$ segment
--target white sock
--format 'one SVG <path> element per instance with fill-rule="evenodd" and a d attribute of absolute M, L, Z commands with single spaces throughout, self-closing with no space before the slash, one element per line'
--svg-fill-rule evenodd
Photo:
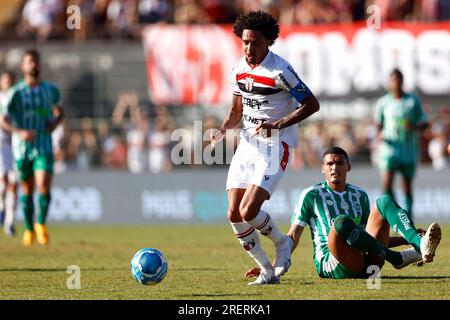
<path fill-rule="evenodd" d="M 14 194 L 10 192 L 7 192 L 5 202 L 5 219 L 4 224 L 7 226 L 11 226 L 14 224 L 14 220 L 16 207 L 16 198 Z"/>
<path fill-rule="evenodd" d="M 263 272 L 274 272 L 273 267 L 261 245 L 260 239 L 258 234 L 253 227 L 245 222 L 240 222 L 236 223 L 230 222 L 230 223 L 235 234 L 241 244 L 247 252 L 256 262 Z"/>
<path fill-rule="evenodd" d="M 262 234 L 267 237 L 277 246 L 282 245 L 285 241 L 285 237 L 279 230 L 274 220 L 270 216 L 266 211 L 260 210 L 257 216 L 252 220 L 246 222 L 256 229 Z"/>

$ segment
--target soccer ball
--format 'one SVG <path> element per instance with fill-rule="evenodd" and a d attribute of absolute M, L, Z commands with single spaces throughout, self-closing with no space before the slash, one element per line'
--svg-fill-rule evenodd
<path fill-rule="evenodd" d="M 154 285 L 158 283 L 163 280 L 167 273 L 168 267 L 167 261 L 164 255 L 159 251 L 155 249 L 151 248 L 144 248 L 137 252 L 132 259 L 130 268 L 133 276 L 139 283 L 146 285 Z"/>

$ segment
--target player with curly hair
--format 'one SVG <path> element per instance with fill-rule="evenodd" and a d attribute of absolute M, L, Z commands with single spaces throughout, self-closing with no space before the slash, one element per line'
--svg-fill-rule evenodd
<path fill-rule="evenodd" d="M 240 142 L 230 165 L 226 186 L 228 193 L 228 204 L 227 217 L 237 238 L 250 256 L 256 261 L 262 271 L 258 278 L 249 284 L 254 285 L 275 284 L 280 282 L 280 276 L 290 268 L 290 262 L 292 242 L 290 238 L 282 234 L 269 214 L 260 208 L 273 193 L 286 168 L 289 158 L 289 149 L 297 147 L 298 123 L 307 118 L 319 110 L 319 102 L 297 74 L 291 65 L 278 55 L 269 50 L 278 37 L 280 29 L 278 24 L 272 16 L 262 11 L 251 11 L 238 17 L 233 28 L 234 34 L 241 39 L 244 56 L 237 63 L 232 70 L 231 77 L 233 92 L 232 106 L 220 129 L 211 134 L 211 145 L 218 143 L 223 137 L 227 129 L 233 129 L 243 120 L 243 127 L 240 134 Z M 267 237 L 274 243 L 276 250 L 275 266 L 273 266 L 261 245 L 259 233 Z"/>

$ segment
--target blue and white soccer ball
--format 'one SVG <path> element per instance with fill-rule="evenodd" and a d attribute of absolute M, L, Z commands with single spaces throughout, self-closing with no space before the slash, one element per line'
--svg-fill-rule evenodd
<path fill-rule="evenodd" d="M 144 248 L 137 252 L 132 259 L 130 268 L 133 276 L 139 283 L 146 285 L 154 285 L 158 283 L 163 280 L 166 275 L 168 270 L 168 266 L 167 261 L 164 255 L 159 251 L 155 249 L 151 248 Z"/>

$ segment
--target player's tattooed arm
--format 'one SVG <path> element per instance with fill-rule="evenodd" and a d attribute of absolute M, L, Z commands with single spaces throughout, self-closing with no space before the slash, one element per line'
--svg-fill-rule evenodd
<path fill-rule="evenodd" d="M 298 225 L 293 223 L 290 228 L 287 235 L 293 240 L 293 244 L 292 251 L 293 252 L 298 245 L 301 235 L 304 229 L 304 227 Z"/>
<path fill-rule="evenodd" d="M 241 120 L 243 115 L 243 111 L 242 96 L 238 95 L 233 95 L 232 106 L 228 114 L 225 118 L 220 129 L 213 131 L 210 136 L 211 144 L 213 146 L 222 140 L 224 136 L 227 129 L 233 129 L 239 124 Z"/>

